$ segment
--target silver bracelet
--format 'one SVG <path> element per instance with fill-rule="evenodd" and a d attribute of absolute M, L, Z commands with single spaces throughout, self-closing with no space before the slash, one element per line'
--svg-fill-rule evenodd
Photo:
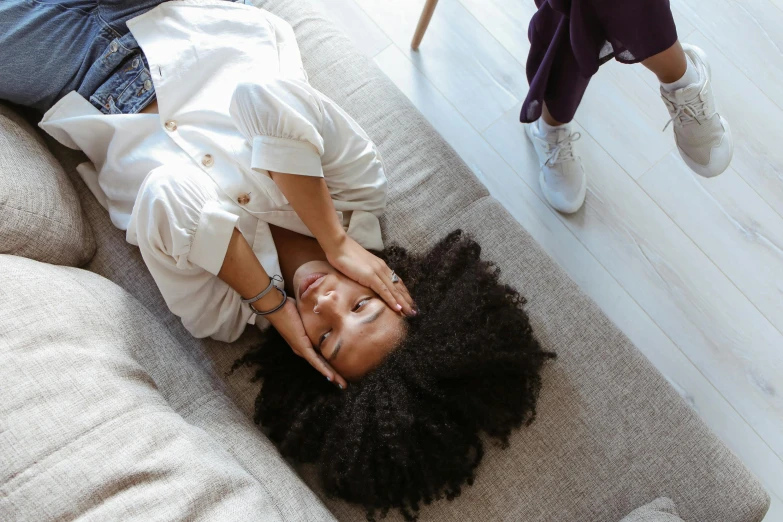
<path fill-rule="evenodd" d="M 242 304 L 250 304 L 255 302 L 261 299 L 275 287 L 274 282 L 282 282 L 282 277 L 278 275 L 275 275 L 270 278 L 270 282 L 268 286 L 260 293 L 256 296 L 252 298 L 248 299 L 242 299 Z"/>
<path fill-rule="evenodd" d="M 252 304 L 249 304 L 249 309 L 250 307 L 251 312 L 258 316 L 263 316 L 271 314 L 279 310 L 286 304 L 287 300 L 287 295 L 284 289 L 281 289 L 275 286 L 274 288 L 278 290 L 282 294 L 282 299 L 279 305 L 272 309 L 271 310 L 262 312 L 255 309 Z"/>

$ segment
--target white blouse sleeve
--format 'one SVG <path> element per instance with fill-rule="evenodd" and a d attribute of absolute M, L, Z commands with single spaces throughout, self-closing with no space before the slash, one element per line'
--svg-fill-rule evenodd
<path fill-rule="evenodd" d="M 361 202 L 361 209 L 379 214 L 385 205 L 386 179 L 380 155 L 375 145 L 361 127 L 338 105 L 304 81 L 279 77 L 261 82 L 240 84 L 236 89 L 230 105 L 230 112 L 235 124 L 252 146 L 251 168 L 282 173 L 325 177 L 334 200 Z"/>
<path fill-rule="evenodd" d="M 282 173 L 322 177 L 321 155 L 324 151 L 324 141 L 320 131 L 322 122 L 322 107 L 305 82 L 286 79 L 275 79 L 261 83 L 246 83 L 238 85 L 231 100 L 230 113 L 234 123 L 252 146 L 251 168 Z"/>

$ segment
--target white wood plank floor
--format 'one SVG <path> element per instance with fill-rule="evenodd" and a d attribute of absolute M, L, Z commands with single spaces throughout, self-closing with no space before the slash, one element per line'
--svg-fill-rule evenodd
<path fill-rule="evenodd" d="M 732 168 L 714 180 L 692 175 L 677 154 L 671 130 L 661 131 L 668 118 L 654 76 L 639 65 L 606 64 L 593 79 L 576 116 L 581 156 L 588 172 L 588 195 L 584 209 L 572 216 L 562 216 L 547 206 L 538 186 L 538 165 L 517 118 L 527 89 L 524 66 L 528 49 L 527 24 L 535 9 L 534 0 L 441 0 L 418 53 L 410 50 L 409 43 L 424 1 L 418 0 L 312 0 L 353 38 L 456 150 L 489 189 L 658 368 L 705 421 L 763 482 L 774 500 L 765 522 L 783 522 L 783 171 L 783 0 L 671 0 L 681 40 L 701 46 L 710 58 L 718 107 L 731 124 L 736 144 Z"/>

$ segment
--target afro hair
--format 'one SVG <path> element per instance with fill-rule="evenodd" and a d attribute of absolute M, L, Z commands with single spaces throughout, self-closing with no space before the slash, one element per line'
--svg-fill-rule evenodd
<path fill-rule="evenodd" d="M 484 452 L 482 433 L 506 446 L 512 430 L 531 423 L 535 417 L 543 364 L 556 355 L 543 350 L 534 335 L 528 317 L 521 307 L 525 301 L 516 290 L 499 282 L 500 268 L 480 258 L 480 245 L 457 229 L 420 257 L 395 246 L 378 253 L 405 282 L 420 313 L 407 320 L 407 333 L 397 348 L 376 368 L 342 392 L 290 349 L 283 338 L 273 329 L 268 330 L 262 343 L 236 361 L 231 371 L 243 365 L 255 367 L 254 380 L 264 381 L 255 403 L 255 422 L 265 427 L 284 456 L 298 463 L 316 463 L 325 493 L 363 506 L 370 521 L 397 508 L 406 520 L 416 520 L 420 506 L 442 498 L 455 499 L 464 484 L 471 485 Z"/>

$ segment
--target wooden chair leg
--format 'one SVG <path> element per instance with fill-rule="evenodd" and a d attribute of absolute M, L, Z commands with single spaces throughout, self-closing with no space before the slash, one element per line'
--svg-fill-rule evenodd
<path fill-rule="evenodd" d="M 426 0 L 426 3 L 423 9 L 410 47 L 414 50 L 418 50 L 420 44 L 428 26 L 437 4 L 438 0 Z"/>

